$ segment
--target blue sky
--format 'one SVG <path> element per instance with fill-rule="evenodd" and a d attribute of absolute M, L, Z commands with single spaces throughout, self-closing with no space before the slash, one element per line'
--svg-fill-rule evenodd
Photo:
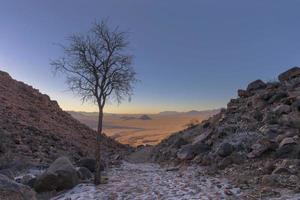
<path fill-rule="evenodd" d="M 94 21 L 108 18 L 112 26 L 119 25 L 122 29 L 130 32 L 130 50 L 135 56 L 134 66 L 141 81 L 136 87 L 131 103 L 125 102 L 119 106 L 113 103 L 108 105 L 106 111 L 113 112 L 127 113 L 158 112 L 164 110 L 175 110 L 182 111 L 194 109 L 202 110 L 225 106 L 229 99 L 235 96 L 237 88 L 245 88 L 250 81 L 260 78 L 267 81 L 275 79 L 279 73 L 300 63 L 300 0 L 253 0 L 249 1 L 239 0 L 190 0 L 186 1 L 178 0 L 106 0 L 51 0 L 46 1 L 34 0 L 8 0 L 1 1 L 0 12 L 0 70 L 8 71 L 13 77 L 30 84 L 57 100 L 62 107 L 67 110 L 78 110 L 93 111 L 97 108 L 91 104 L 81 104 L 78 97 L 67 91 L 62 76 L 54 78 L 49 64 L 50 60 L 59 57 L 62 52 L 54 43 L 65 43 L 65 39 L 69 34 L 86 32 Z"/>

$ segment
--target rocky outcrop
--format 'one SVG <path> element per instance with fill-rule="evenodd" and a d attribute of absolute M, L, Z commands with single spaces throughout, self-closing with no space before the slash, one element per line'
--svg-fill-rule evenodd
<path fill-rule="evenodd" d="M 295 67 L 288 70 L 289 71 L 284 72 L 281 74 L 280 74 L 278 78 L 280 82 L 288 81 L 295 78 L 300 77 L 300 69 L 299 67 Z"/>
<path fill-rule="evenodd" d="M 92 130 L 75 119 L 69 114 L 61 109 L 56 101 L 51 100 L 47 95 L 40 93 L 37 89 L 13 79 L 6 73 L 0 71 L 0 170 L 8 167 L 11 161 L 23 159 L 33 163 L 39 163 L 50 164 L 56 159 L 61 156 L 67 156 L 75 161 L 79 160 L 84 157 L 93 156 L 94 152 L 95 140 L 96 132 Z M 103 135 L 101 136 L 102 147 L 101 151 L 103 159 L 109 163 L 116 154 L 123 156 L 129 149 L 129 147 L 121 144 Z"/>
<path fill-rule="evenodd" d="M 242 174 L 251 174 L 249 180 L 263 174 L 258 169 L 263 168 L 263 164 L 269 160 L 273 160 L 280 163 L 282 159 L 296 160 L 300 160 L 300 75 L 299 68 L 295 67 L 281 74 L 279 77 L 280 82 L 265 82 L 257 80 L 249 84 L 246 90 L 238 89 L 238 98 L 230 100 L 226 109 L 222 109 L 220 113 L 203 122 L 199 125 L 189 130 L 182 131 L 171 136 L 155 147 L 153 151 L 153 160 L 163 163 L 170 162 L 178 163 L 182 160 L 190 160 L 191 163 L 196 162 L 200 164 L 215 166 L 224 171 L 231 168 L 228 174 L 236 173 L 231 176 L 239 176 Z M 208 147 L 206 152 L 198 151 L 192 151 L 192 145 L 196 142 L 200 142 Z M 280 172 L 284 172 L 282 167 L 272 174 L 269 169 L 264 179 L 265 183 L 271 180 Z M 186 143 L 182 146 L 176 144 L 183 139 Z M 300 177 L 299 171 L 293 176 Z"/>
<path fill-rule="evenodd" d="M 17 183 L 14 181 L 3 175 L 0 175 L 0 199 L 3 200 L 36 200 L 36 195 L 35 193 L 30 187 Z"/>
<path fill-rule="evenodd" d="M 53 191 L 60 191 L 66 189 L 70 189 L 77 185 L 79 181 L 76 169 L 75 168 L 69 160 L 69 159 L 65 157 L 62 157 L 58 159 L 40 176 L 38 177 L 34 185 L 34 189 L 38 192 Z"/>

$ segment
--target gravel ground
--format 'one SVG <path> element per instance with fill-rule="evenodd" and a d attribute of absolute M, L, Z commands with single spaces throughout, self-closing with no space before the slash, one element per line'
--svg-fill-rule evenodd
<path fill-rule="evenodd" d="M 106 173 L 109 178 L 108 184 L 102 185 L 96 187 L 92 184 L 81 184 L 69 191 L 52 199 L 53 200 L 87 200 L 91 199 L 112 200 L 154 200 L 158 199 L 167 200 L 179 200 L 206 199 L 210 200 L 229 199 L 238 199 L 241 194 L 241 190 L 230 185 L 226 179 L 219 177 L 213 177 L 205 175 L 201 172 L 201 168 L 192 166 L 185 169 L 184 170 L 168 171 L 156 164 L 149 163 L 135 164 L 124 162 L 119 168 L 115 168 L 108 171 Z"/>

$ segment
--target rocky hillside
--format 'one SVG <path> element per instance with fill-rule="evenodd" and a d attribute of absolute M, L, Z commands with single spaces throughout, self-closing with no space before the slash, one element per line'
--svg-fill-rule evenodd
<path fill-rule="evenodd" d="M 0 169 L 5 167 L 8 162 L 21 159 L 27 162 L 40 163 L 49 163 L 61 156 L 65 155 L 76 161 L 83 157 L 92 156 L 94 152 L 95 138 L 96 133 L 92 130 L 78 121 L 71 117 L 71 115 L 61 109 L 56 101 L 51 100 L 47 95 L 42 94 L 37 90 L 28 85 L 13 79 L 5 72 L 0 71 L 0 160 Z M 102 149 L 103 158 L 108 159 L 117 154 L 121 155 L 127 152 L 128 147 L 120 144 L 109 138 L 103 135 L 102 140 Z"/>
<path fill-rule="evenodd" d="M 220 113 L 203 122 L 197 126 L 173 135 L 159 144 L 154 150 L 153 159 L 161 163 L 198 163 L 202 165 L 208 165 L 211 169 L 220 170 L 234 178 L 241 184 L 257 183 L 295 189 L 299 189 L 300 163 L 300 67 L 295 67 L 279 75 L 279 81 L 266 83 L 260 80 L 256 80 L 248 85 L 247 89 L 243 90 L 238 90 L 238 98 L 231 100 L 228 104 L 227 108 L 220 111 Z"/>

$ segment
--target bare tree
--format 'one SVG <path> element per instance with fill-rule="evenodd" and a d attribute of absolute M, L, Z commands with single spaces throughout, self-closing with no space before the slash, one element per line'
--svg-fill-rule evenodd
<path fill-rule="evenodd" d="M 114 100 L 119 103 L 126 97 L 130 98 L 133 91 L 133 86 L 136 81 L 136 74 L 132 66 L 132 55 L 126 53 L 127 48 L 129 43 L 125 32 L 120 31 L 118 27 L 112 29 L 108 26 L 107 21 L 102 21 L 94 24 L 86 35 L 74 34 L 68 38 L 69 44 L 68 46 L 61 45 L 64 51 L 64 56 L 51 62 L 56 72 L 63 72 L 66 76 L 66 81 L 69 87 L 74 93 L 79 94 L 83 102 L 91 101 L 97 105 L 99 109 L 99 114 L 98 127 L 96 139 L 95 158 L 96 156 L 96 165 L 95 184 L 97 185 L 101 183 L 100 163 L 100 145 L 103 123 L 103 110 L 108 100 Z"/>

